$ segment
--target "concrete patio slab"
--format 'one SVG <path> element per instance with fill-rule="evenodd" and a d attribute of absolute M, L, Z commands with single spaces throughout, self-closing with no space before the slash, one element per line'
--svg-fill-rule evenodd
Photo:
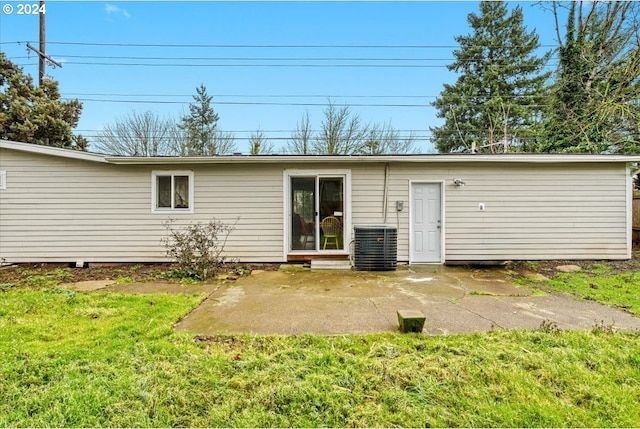
<path fill-rule="evenodd" d="M 232 333 L 277 334 L 359 334 L 398 331 L 397 310 L 402 309 L 415 309 L 425 314 L 426 320 L 423 333 L 433 335 L 485 331 L 493 329 L 538 328 L 543 321 L 554 322 L 562 329 L 590 329 L 597 324 L 611 325 L 616 329 L 640 329 L 640 319 L 622 311 L 564 293 L 546 293 L 514 284 L 505 271 L 495 268 L 471 269 L 464 267 L 418 266 L 389 272 L 330 271 L 314 272 L 309 270 L 264 272 L 221 285 L 197 308 L 175 326 L 179 329 L 199 334 Z"/>

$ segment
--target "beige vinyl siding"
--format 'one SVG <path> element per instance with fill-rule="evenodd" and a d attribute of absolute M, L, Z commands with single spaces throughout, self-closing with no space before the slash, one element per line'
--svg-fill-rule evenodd
<path fill-rule="evenodd" d="M 445 206 L 445 260 L 450 261 L 479 260 L 625 258 L 627 254 L 625 165 L 619 164 L 581 164 L 549 165 L 515 164 L 450 165 L 435 175 L 444 180 Z M 399 182 L 394 188 L 400 190 L 409 179 L 418 180 L 421 174 L 420 169 L 405 168 L 393 178 Z M 453 186 L 452 179 L 458 177 L 467 183 L 464 187 Z M 478 204 L 485 203 L 485 211 L 479 211 Z M 433 178 L 433 173 L 429 171 L 429 178 Z"/>
<path fill-rule="evenodd" d="M 444 261 L 627 258 L 629 245 L 627 170 L 624 163 L 469 162 L 390 162 L 387 186 L 387 217 L 385 223 L 383 205 L 385 190 L 385 163 L 366 161 L 339 163 L 307 161 L 302 165 L 279 161 L 244 164 L 116 165 L 0 148 L 0 170 L 7 171 L 7 188 L 0 191 L 0 256 L 10 262 L 51 261 L 165 261 L 160 239 L 166 234 L 162 222 L 172 217 L 180 225 L 217 218 L 228 223 L 238 222 L 226 245 L 227 257 L 243 261 L 276 262 L 285 259 L 284 236 L 283 178 L 285 170 L 351 170 L 351 208 L 345 208 L 353 226 L 384 224 L 398 227 L 398 260 L 409 261 L 410 182 L 443 182 Z M 152 171 L 192 170 L 194 174 L 194 214 L 163 214 L 151 212 L 151 175 Z M 459 188 L 452 184 L 454 178 L 461 178 L 467 185 Z M 396 212 L 397 200 L 404 201 L 404 211 Z M 478 211 L 478 203 L 485 203 L 486 211 Z"/>
<path fill-rule="evenodd" d="M 385 220 L 383 203 L 385 190 L 385 163 L 377 163 L 364 166 L 358 165 L 353 166 L 352 175 L 352 225 L 356 226 L 365 225 L 380 225 L 395 226 L 398 231 L 398 260 L 405 262 L 409 259 L 408 255 L 409 217 L 408 181 L 402 183 L 395 178 L 398 172 L 404 169 L 403 165 L 397 167 L 391 164 L 389 170 L 387 200 L 387 215 Z M 396 212 L 396 200 L 404 200 L 404 211 Z"/>
<path fill-rule="evenodd" d="M 10 262 L 47 261 L 162 261 L 166 258 L 159 240 L 167 234 L 162 223 L 170 218 L 180 225 L 216 218 L 228 223 L 237 223 L 235 231 L 231 235 L 226 247 L 228 258 L 250 261 L 277 261 L 282 259 L 282 168 L 270 166 L 253 166 L 250 174 L 240 168 L 223 165 L 165 166 L 120 166 L 27 153 L 10 150 L 0 150 L 1 169 L 7 170 L 7 189 L 0 191 L 0 204 L 2 208 L 0 219 L 0 257 Z M 195 214 L 151 213 L 151 170 L 186 170 L 194 170 Z"/>
<path fill-rule="evenodd" d="M 627 197 L 625 164 L 612 164 L 529 164 L 525 163 L 443 164 L 405 164 L 391 163 L 389 167 L 387 225 L 398 227 L 398 260 L 409 261 L 409 242 L 410 182 L 443 182 L 443 194 L 445 246 L 445 261 L 571 259 L 618 259 L 628 257 L 626 210 Z M 353 168 L 353 225 L 368 224 L 383 224 L 384 163 Z M 453 178 L 460 178 L 467 184 L 463 187 L 453 186 Z M 396 200 L 404 201 L 404 211 L 397 213 Z M 478 203 L 485 203 L 485 212 L 478 211 Z"/>
<path fill-rule="evenodd" d="M 447 194 L 447 226 L 446 247 L 448 260 L 511 259 L 562 259 L 627 258 L 626 203 L 626 170 L 624 165 L 590 164 L 572 164 L 568 165 L 523 166 L 519 165 L 494 166 L 488 165 L 471 169 L 463 178 L 468 183 L 465 187 L 450 190 Z M 483 213 L 478 210 L 478 202 L 483 202 L 487 208 Z"/>

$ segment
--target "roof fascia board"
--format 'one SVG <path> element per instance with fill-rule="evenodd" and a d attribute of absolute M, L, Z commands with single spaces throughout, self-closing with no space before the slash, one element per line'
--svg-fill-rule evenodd
<path fill-rule="evenodd" d="M 104 155 L 68 149 L 60 148 L 29 143 L 16 142 L 7 140 L 0 140 L 0 148 L 11 149 L 20 151 L 53 156 L 97 162 L 107 163 Z"/>
<path fill-rule="evenodd" d="M 284 155 L 273 155 L 257 156 L 238 155 L 234 156 L 192 157 L 132 157 L 110 156 L 106 157 L 107 162 L 120 165 L 129 164 L 174 164 L 224 164 L 283 163 L 303 163 L 307 164 L 320 163 L 362 163 L 385 162 L 412 163 L 471 163 L 476 162 L 491 163 L 602 163 L 621 162 L 625 163 L 640 162 L 640 156 L 606 155 L 510 155 L 503 156 L 497 155 L 395 155 L 360 156 L 358 155 L 332 156 L 314 155 L 310 156 Z"/>
<path fill-rule="evenodd" d="M 492 163 L 600 163 L 616 162 L 635 163 L 640 162 L 640 155 L 600 155 L 578 154 L 561 155 L 547 154 L 495 154 L 491 155 L 471 154 L 386 155 L 261 155 L 257 156 L 241 155 L 208 156 L 196 157 L 145 157 L 113 156 L 34 144 L 18 142 L 0 139 L 0 148 L 10 149 L 33 153 L 119 165 L 217 164 L 290 163 L 302 163 L 306 164 L 323 163 L 363 163 L 386 162 L 411 163 L 471 163 L 475 162 Z"/>

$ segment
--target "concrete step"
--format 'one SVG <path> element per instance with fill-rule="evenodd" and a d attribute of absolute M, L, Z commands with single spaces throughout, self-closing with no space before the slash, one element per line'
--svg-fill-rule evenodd
<path fill-rule="evenodd" d="M 311 259 L 311 270 L 351 270 L 351 265 L 349 260 L 338 260 L 316 259 Z"/>

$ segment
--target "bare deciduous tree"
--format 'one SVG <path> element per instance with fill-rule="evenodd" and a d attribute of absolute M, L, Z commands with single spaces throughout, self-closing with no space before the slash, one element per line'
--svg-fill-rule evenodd
<path fill-rule="evenodd" d="M 259 129 L 253 132 L 252 132 L 249 138 L 249 151 L 251 155 L 270 154 L 274 152 L 274 145 L 266 137 L 263 131 Z"/>
<path fill-rule="evenodd" d="M 351 154 L 361 152 L 367 138 L 370 128 L 368 124 L 363 124 L 358 114 L 352 113 L 348 106 L 344 106 L 339 109 L 330 99 L 327 106 L 323 111 L 324 115 L 320 131 L 312 143 L 312 152 L 319 154 Z"/>
<path fill-rule="evenodd" d="M 313 131 L 309 112 L 305 113 L 297 124 L 287 145 L 287 152 L 297 154 L 340 154 L 344 155 L 353 154 L 389 154 L 412 153 L 417 152 L 415 136 L 411 133 L 402 137 L 399 132 L 392 127 L 390 122 L 379 125 L 364 124 L 358 114 L 352 112 L 348 106 L 337 107 L 330 99 L 327 106 L 323 111 L 324 117 L 319 130 Z"/>
<path fill-rule="evenodd" d="M 308 110 L 296 125 L 296 128 L 292 134 L 291 138 L 287 144 L 287 150 L 291 153 L 305 155 L 311 153 L 311 143 L 313 136 L 313 132 L 311 128 L 310 116 Z"/>
<path fill-rule="evenodd" d="M 393 128 L 390 122 L 381 125 L 375 124 L 370 129 L 366 140 L 360 152 L 364 154 L 403 154 L 416 153 L 417 149 L 415 145 L 415 137 L 413 132 L 403 138 L 399 131 Z"/>
<path fill-rule="evenodd" d="M 118 118 L 111 124 L 107 125 L 98 134 L 93 150 L 99 152 L 116 155 L 131 156 L 147 156 L 170 155 L 175 154 L 174 149 L 180 137 L 175 122 L 169 118 L 162 118 L 156 113 L 151 111 L 139 112 L 133 111 L 129 114 Z"/>

